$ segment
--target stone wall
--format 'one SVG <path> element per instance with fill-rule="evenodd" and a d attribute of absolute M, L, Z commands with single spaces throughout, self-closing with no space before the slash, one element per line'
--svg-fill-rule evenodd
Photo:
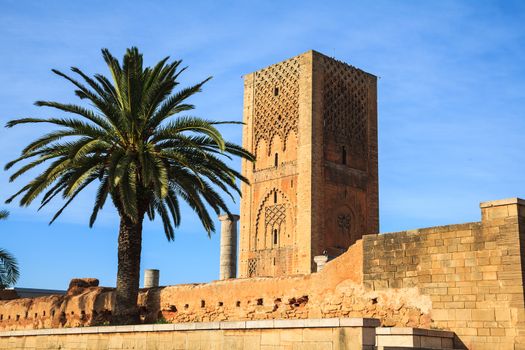
<path fill-rule="evenodd" d="M 524 202 L 518 199 L 481 203 L 482 222 L 437 227 L 378 235 L 371 235 L 363 237 L 364 263 L 364 287 L 371 290 L 382 291 L 417 287 L 420 293 L 432 299 L 432 327 L 453 330 L 469 348 L 482 349 L 510 349 L 525 348 L 524 309 L 524 293 L 522 273 L 522 266 L 525 209 Z"/>
<path fill-rule="evenodd" d="M 381 291 L 366 290 L 362 284 L 362 245 L 360 241 L 337 259 L 327 264 L 321 273 L 274 278 L 259 278 L 218 281 L 206 284 L 181 285 L 143 290 L 139 298 L 144 321 L 148 323 L 156 322 L 160 318 L 172 323 L 280 319 L 301 319 L 343 317 L 367 317 L 383 319 L 388 325 L 407 326 L 430 326 L 429 312 L 431 305 L 430 298 L 420 295 L 416 288 Z M 68 291 L 68 295 L 29 299 L 19 299 L 0 302 L 0 330 L 4 330 L 101 325 L 110 322 L 114 291 L 108 288 L 88 287 Z"/>
<path fill-rule="evenodd" d="M 482 220 L 478 222 L 367 236 L 357 242 L 344 254 L 328 263 L 320 273 L 273 278 L 252 278 L 217 281 L 205 284 L 180 285 L 143 290 L 140 294 L 141 312 L 145 323 L 155 323 L 160 319 L 169 323 L 312 319 L 340 317 L 367 317 L 379 319 L 382 326 L 413 327 L 450 330 L 456 333 L 465 346 L 471 349 L 525 349 L 525 309 L 523 279 L 523 267 L 525 228 L 525 202 L 519 199 L 481 203 Z M 104 325 L 110 320 L 114 294 L 112 289 L 86 285 L 73 284 L 67 295 L 28 299 L 0 301 L 0 330 Z"/>
<path fill-rule="evenodd" d="M 187 349 L 222 349 L 226 350 L 245 349 L 274 349 L 278 348 L 312 350 L 374 349 L 376 320 L 364 319 L 328 319 L 324 320 L 309 320 L 309 322 L 285 321 L 279 322 L 267 321 L 195 323 L 176 325 L 163 324 L 134 326 L 100 327 L 59 329 L 35 331 L 11 332 L 0 333 L 0 349 L 60 349 L 65 350 L 88 349 L 100 350 L 127 349 L 162 349 L 166 350 Z"/>

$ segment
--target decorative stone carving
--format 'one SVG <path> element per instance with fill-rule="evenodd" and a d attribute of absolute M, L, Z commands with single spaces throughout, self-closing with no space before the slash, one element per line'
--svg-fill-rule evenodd
<path fill-rule="evenodd" d="M 253 251 L 262 250 L 270 248 L 275 244 L 275 239 L 273 236 L 277 229 L 277 244 L 279 247 L 283 246 L 280 239 L 281 235 L 284 235 L 287 229 L 286 226 L 287 214 L 290 204 L 284 193 L 277 189 L 271 189 L 265 197 L 260 205 L 256 221 L 256 233 L 253 244 L 251 246 Z M 268 242 L 274 242 L 273 244 L 268 244 Z"/>
<path fill-rule="evenodd" d="M 256 276 L 257 270 L 257 259 L 255 258 L 250 258 L 252 259 L 248 259 L 248 277 L 251 277 Z"/>
<path fill-rule="evenodd" d="M 278 227 L 285 222 L 286 218 L 286 206 L 283 204 L 276 204 L 276 205 L 265 207 L 265 228 L 272 227 Z"/>
<path fill-rule="evenodd" d="M 353 154 L 362 156 L 366 155 L 367 137 L 368 89 L 369 84 L 365 73 L 355 68 L 338 61 L 328 58 L 324 58 L 325 73 L 323 87 L 323 102 L 324 110 L 325 132 L 334 137 L 336 142 L 342 144 L 348 144 L 350 147 L 349 152 Z"/>
<path fill-rule="evenodd" d="M 280 136 L 285 148 L 288 135 L 292 130 L 298 133 L 299 95 L 299 59 L 296 57 L 266 68 L 255 73 L 254 124 L 254 139 L 256 147 L 261 139 L 265 139 L 267 143 L 267 153 L 271 148 L 271 143 L 275 135 Z"/>

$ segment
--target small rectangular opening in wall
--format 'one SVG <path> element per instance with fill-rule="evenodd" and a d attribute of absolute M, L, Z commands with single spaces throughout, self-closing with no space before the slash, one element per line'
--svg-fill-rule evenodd
<path fill-rule="evenodd" d="M 36 319 L 38 317 L 38 313 L 34 313 L 34 318 Z"/>
<path fill-rule="evenodd" d="M 28 318 L 28 314 L 29 314 L 26 310 L 25 315 L 25 317 L 23 318 L 27 319 Z"/>
<path fill-rule="evenodd" d="M 257 305 L 263 305 L 263 298 L 259 298 L 258 300 L 257 298 Z"/>
<path fill-rule="evenodd" d="M 20 319 L 20 315 L 16 315 L 16 321 L 19 321 Z"/>
<path fill-rule="evenodd" d="M 241 306 L 241 302 L 239 301 L 236 302 L 236 307 L 240 307 Z"/>
<path fill-rule="evenodd" d="M 205 301 L 203 300 L 201 300 L 201 308 L 204 308 L 205 306 Z"/>
<path fill-rule="evenodd" d="M 46 316 L 46 312 L 44 310 L 43 312 L 43 316 Z"/>
<path fill-rule="evenodd" d="M 3 314 L 0 314 L 0 321 L 4 320 L 3 319 Z"/>
<path fill-rule="evenodd" d="M 218 306 L 221 307 L 223 306 L 223 302 L 219 301 L 221 302 L 218 302 Z"/>
<path fill-rule="evenodd" d="M 279 89 L 280 88 L 276 87 L 274 89 L 274 96 L 278 96 L 279 94 Z"/>

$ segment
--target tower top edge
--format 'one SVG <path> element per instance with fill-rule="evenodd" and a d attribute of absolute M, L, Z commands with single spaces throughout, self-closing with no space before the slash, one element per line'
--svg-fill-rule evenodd
<path fill-rule="evenodd" d="M 371 73 L 365 71 L 357 67 L 347 63 L 334 57 L 329 56 L 318 51 L 312 49 L 292 57 L 283 60 L 269 65 L 259 69 L 242 75 L 243 78 L 249 75 L 256 73 L 261 72 L 273 66 L 281 64 L 291 60 L 296 59 L 300 57 L 310 55 L 324 58 L 345 66 L 351 69 L 354 69 L 364 73 L 372 77 L 377 78 L 377 76 Z"/>

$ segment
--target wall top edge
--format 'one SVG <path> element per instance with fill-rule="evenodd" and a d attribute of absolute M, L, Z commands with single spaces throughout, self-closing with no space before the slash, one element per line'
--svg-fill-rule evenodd
<path fill-rule="evenodd" d="M 520 205 L 525 205 L 525 200 L 522 199 L 517 197 L 513 197 L 515 198 L 509 198 L 497 200 L 482 202 L 480 204 L 480 208 L 484 208 L 500 206 L 511 205 L 515 204 Z"/>
<path fill-rule="evenodd" d="M 181 323 L 165 324 L 130 325 L 124 326 L 107 326 L 64 328 L 41 329 L 31 330 L 17 330 L 0 332 L 0 337 L 40 336 L 47 335 L 93 334 L 94 333 L 118 333 L 141 332 L 178 331 L 210 330 L 229 329 L 262 329 L 301 328 L 328 328 L 351 327 L 359 327 L 374 328 L 380 326 L 380 320 L 371 318 L 326 318 L 324 319 L 299 319 L 232 321 L 210 322 Z"/>

